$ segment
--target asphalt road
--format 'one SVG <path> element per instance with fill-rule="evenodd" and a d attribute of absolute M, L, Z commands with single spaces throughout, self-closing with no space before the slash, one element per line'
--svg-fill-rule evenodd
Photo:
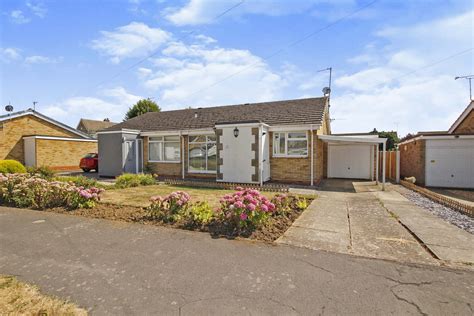
<path fill-rule="evenodd" d="M 0 273 L 18 276 L 20 280 L 38 285 L 43 292 L 72 300 L 95 315 L 119 314 L 194 314 L 276 314 L 280 315 L 303 314 L 307 315 L 328 314 L 389 314 L 472 315 L 474 306 L 474 272 L 431 266 L 418 266 L 290 247 L 212 238 L 207 234 L 134 224 L 106 221 L 34 211 L 0 208 Z"/>

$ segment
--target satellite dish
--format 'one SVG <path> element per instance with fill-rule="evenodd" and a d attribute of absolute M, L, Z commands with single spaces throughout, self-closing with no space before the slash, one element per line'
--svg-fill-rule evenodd
<path fill-rule="evenodd" d="M 330 94 L 331 90 L 329 87 L 324 87 L 322 90 L 322 91 L 325 96 L 328 96 Z"/>
<path fill-rule="evenodd" d="M 5 110 L 8 112 L 12 112 L 14 108 L 13 107 L 13 106 L 9 104 L 10 105 L 6 105 L 5 108 Z"/>

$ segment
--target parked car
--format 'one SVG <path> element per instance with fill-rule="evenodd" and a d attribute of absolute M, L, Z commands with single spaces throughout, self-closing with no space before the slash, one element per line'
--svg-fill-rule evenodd
<path fill-rule="evenodd" d="M 95 170 L 97 173 L 98 171 L 98 154 L 96 153 L 89 153 L 83 157 L 80 161 L 79 167 L 85 172 L 90 172 L 88 171 Z"/>

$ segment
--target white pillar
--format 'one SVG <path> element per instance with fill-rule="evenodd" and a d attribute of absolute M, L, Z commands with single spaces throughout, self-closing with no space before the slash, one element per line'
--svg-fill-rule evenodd
<path fill-rule="evenodd" d="M 383 164 L 382 181 L 382 190 L 385 191 L 385 187 L 386 171 L 385 164 L 386 166 L 386 141 L 384 141 L 383 144 L 383 150 L 382 155 Z"/>
<path fill-rule="evenodd" d="M 182 178 L 184 181 L 185 177 L 185 158 L 184 160 L 185 154 L 185 145 L 184 136 L 183 136 L 180 131 L 181 147 L 181 165 Z"/>
<path fill-rule="evenodd" d="M 311 158 L 310 175 L 311 179 L 310 180 L 310 185 L 313 186 L 314 184 L 314 149 L 313 144 L 314 142 L 313 129 L 311 124 L 310 134 L 311 132 Z"/>
<path fill-rule="evenodd" d="M 376 184 L 380 183 L 379 182 L 379 144 L 377 144 L 376 147 L 376 178 L 375 176 L 376 180 Z"/>
<path fill-rule="evenodd" d="M 372 146 L 370 148 L 370 167 L 371 181 L 374 181 L 374 164 L 375 148 L 376 147 Z"/>

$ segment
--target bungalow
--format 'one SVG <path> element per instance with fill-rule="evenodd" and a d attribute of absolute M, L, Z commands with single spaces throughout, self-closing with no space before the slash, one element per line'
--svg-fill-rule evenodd
<path fill-rule="evenodd" d="M 93 138 L 97 139 L 97 133 L 98 131 L 112 126 L 118 123 L 111 122 L 108 118 L 107 118 L 103 120 L 94 120 L 81 118 L 76 128 L 78 130 L 88 135 Z"/>
<path fill-rule="evenodd" d="M 433 187 L 468 188 L 474 188 L 474 100 L 467 107 L 455 121 L 448 131 L 442 131 L 420 132 L 413 137 L 400 143 L 399 145 L 400 155 L 400 174 L 401 178 L 415 176 L 417 184 Z"/>
<path fill-rule="evenodd" d="M 302 99 L 180 110 L 147 113 L 98 132 L 100 176 L 116 176 L 123 172 L 136 173 L 141 172 L 146 168 L 161 176 L 168 177 L 211 179 L 224 182 L 251 183 L 261 184 L 267 181 L 313 184 L 318 182 L 325 177 L 335 177 L 365 179 L 374 179 L 376 172 L 376 153 L 379 143 L 385 144 L 385 139 L 331 135 L 328 101 L 327 97 Z"/>
<path fill-rule="evenodd" d="M 57 121 L 32 109 L 29 109 L 0 116 L 0 160 L 7 159 L 11 159 L 16 160 L 26 165 L 35 167 L 46 166 L 56 170 L 77 170 L 81 158 L 88 153 L 97 151 L 97 141 L 92 139 L 87 135 L 75 129 Z"/>

